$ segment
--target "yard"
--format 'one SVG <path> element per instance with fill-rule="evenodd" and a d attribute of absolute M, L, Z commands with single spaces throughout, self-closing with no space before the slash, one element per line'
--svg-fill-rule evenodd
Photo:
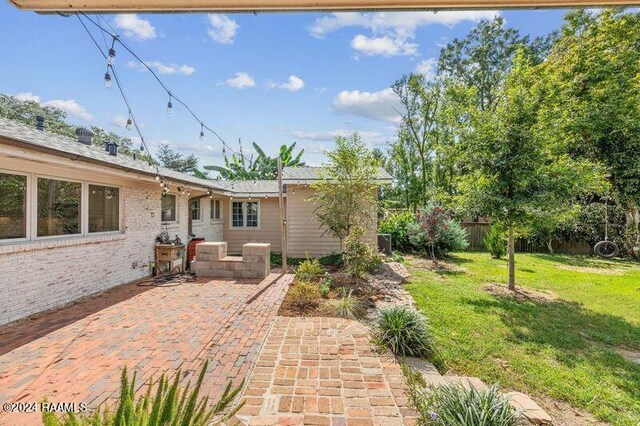
<path fill-rule="evenodd" d="M 516 261 L 518 286 L 532 297 L 519 300 L 496 294 L 496 284 L 506 282 L 507 261 L 491 259 L 488 253 L 467 253 L 454 254 L 438 266 L 416 258 L 408 258 L 407 263 L 413 275 L 407 287 L 419 307 L 429 318 L 439 354 L 447 369 L 462 375 L 476 376 L 488 383 L 499 383 L 503 388 L 526 392 L 539 401 L 554 417 L 572 407 L 583 413 L 590 412 L 598 419 L 616 425 L 640 425 L 640 271 L 640 265 L 621 261 L 605 261 L 587 257 L 535 254 L 517 254 Z M 567 424 L 589 424 L 584 416 L 581 421 Z"/>

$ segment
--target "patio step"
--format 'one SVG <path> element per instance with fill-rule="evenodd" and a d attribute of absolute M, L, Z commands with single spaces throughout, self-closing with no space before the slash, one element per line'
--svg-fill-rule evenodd
<path fill-rule="evenodd" d="M 538 425 L 550 425 L 553 421 L 551 417 L 536 403 L 526 394 L 519 392 L 511 392 L 504 395 L 510 398 L 510 403 L 514 408 L 522 413 L 523 417 L 533 424 Z"/>

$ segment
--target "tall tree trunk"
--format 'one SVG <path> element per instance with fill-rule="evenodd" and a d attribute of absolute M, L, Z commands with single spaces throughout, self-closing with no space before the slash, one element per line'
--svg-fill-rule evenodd
<path fill-rule="evenodd" d="M 553 254 L 554 252 L 553 248 L 552 239 L 548 239 L 546 243 L 547 244 L 547 248 L 550 254 Z"/>
<path fill-rule="evenodd" d="M 508 288 L 511 290 L 515 290 L 515 245 L 514 232 L 513 225 L 510 224 L 508 234 Z"/>
<path fill-rule="evenodd" d="M 636 259 L 640 259 L 640 211 L 638 206 L 634 203 L 628 203 L 626 210 L 626 231 L 625 240 L 630 256 Z"/>

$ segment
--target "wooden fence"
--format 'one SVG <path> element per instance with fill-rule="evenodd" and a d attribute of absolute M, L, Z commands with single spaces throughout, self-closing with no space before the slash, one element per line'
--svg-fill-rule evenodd
<path fill-rule="evenodd" d="M 467 250 L 472 251 L 487 251 L 483 241 L 490 228 L 490 224 L 485 222 L 463 222 L 462 226 L 467 230 L 469 246 Z M 584 241 L 577 241 L 570 240 L 566 241 L 553 241 L 552 246 L 554 253 L 579 254 L 588 254 L 592 253 L 592 247 Z M 520 238 L 516 239 L 515 248 L 516 252 L 533 253 L 548 252 L 548 248 L 544 245 L 536 244 L 525 239 Z"/>

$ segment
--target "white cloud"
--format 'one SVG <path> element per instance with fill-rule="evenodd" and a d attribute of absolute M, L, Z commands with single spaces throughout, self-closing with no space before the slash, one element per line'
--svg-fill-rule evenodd
<path fill-rule="evenodd" d="M 351 43 L 352 48 L 361 53 L 368 56 L 380 55 L 385 56 L 408 55 L 413 55 L 417 54 L 417 49 L 418 45 L 414 43 L 408 42 L 406 38 L 385 36 L 379 37 L 370 37 L 360 34 L 354 37 Z"/>
<path fill-rule="evenodd" d="M 255 81 L 248 73 L 244 72 L 237 72 L 234 78 L 226 79 L 226 84 L 230 87 L 241 89 L 250 87 L 254 87 L 256 85 Z"/>
<path fill-rule="evenodd" d="M 159 61 L 146 61 L 146 65 L 153 69 L 157 72 L 161 74 L 170 75 L 172 74 L 189 75 L 193 74 L 196 71 L 195 68 L 187 65 L 165 64 Z M 132 61 L 128 61 L 127 66 L 131 68 L 136 68 L 144 72 L 146 69 L 143 65 L 138 62 Z"/>
<path fill-rule="evenodd" d="M 267 83 L 267 88 L 277 88 L 291 91 L 293 92 L 301 90 L 305 85 L 304 81 L 296 75 L 291 75 L 288 79 L 287 83 L 277 83 L 271 81 Z"/>
<path fill-rule="evenodd" d="M 484 19 L 492 19 L 501 14 L 497 11 L 450 11 L 436 12 L 423 11 L 419 12 L 371 12 L 367 13 L 355 12 L 338 12 L 316 19 L 310 30 L 310 34 L 317 38 L 322 38 L 328 34 L 349 27 L 371 30 L 372 36 L 357 34 L 350 44 L 358 52 L 368 56 L 377 55 L 389 56 L 402 55 L 415 55 L 419 46 L 411 41 L 415 38 L 416 30 L 420 27 L 437 24 L 452 27 L 461 22 L 477 22 Z M 358 59 L 357 54 L 353 59 Z"/>
<path fill-rule="evenodd" d="M 115 17 L 115 26 L 123 30 L 125 35 L 132 38 L 143 41 L 144 40 L 150 40 L 156 38 L 156 31 L 149 21 L 144 19 L 139 18 L 137 14 L 120 14 Z"/>
<path fill-rule="evenodd" d="M 351 12 L 339 12 L 316 19 L 310 30 L 311 35 L 320 38 L 330 33 L 346 27 L 360 27 L 369 29 L 376 34 L 385 33 L 392 33 L 405 36 L 413 34 L 418 27 L 437 24 L 452 27 L 459 23 L 467 21 L 477 22 L 483 19 L 491 19 L 499 15 L 499 11 L 470 11 L 449 11 L 431 12 L 427 11 L 417 12 L 373 12 L 369 13 Z"/>
<path fill-rule="evenodd" d="M 33 101 L 39 103 L 40 101 L 40 97 L 30 92 L 23 92 L 13 96 L 17 99 L 21 101 Z"/>
<path fill-rule="evenodd" d="M 396 123 L 400 121 L 400 117 L 398 113 L 402 108 L 398 97 L 391 88 L 388 88 L 377 92 L 369 92 L 356 90 L 350 91 L 342 91 L 334 99 L 334 106 L 337 111 L 345 114 L 359 116 L 375 120 L 391 122 Z"/>
<path fill-rule="evenodd" d="M 110 121 L 113 125 L 124 128 L 126 127 L 127 119 L 127 117 L 121 116 L 113 116 Z"/>
<path fill-rule="evenodd" d="M 300 131 L 294 131 L 290 134 L 295 138 L 305 141 L 324 142 L 333 142 L 337 136 L 347 137 L 353 134 L 357 130 L 337 129 L 339 130 L 325 131 L 314 131 L 310 132 Z M 363 141 L 373 145 L 377 145 L 385 143 L 389 138 L 378 132 L 372 131 L 357 131 Z M 322 148 L 322 150 L 318 150 L 314 152 L 324 152 L 325 149 L 324 144 L 316 143 L 304 148 L 306 151 L 313 152 L 311 147 Z"/>
<path fill-rule="evenodd" d="M 55 99 L 43 103 L 44 106 L 50 106 L 58 108 L 66 112 L 71 116 L 84 120 L 88 121 L 93 119 L 93 116 L 87 112 L 86 108 L 78 103 L 74 99 L 65 100 L 59 99 Z"/>
<path fill-rule="evenodd" d="M 415 71 L 419 73 L 424 75 L 425 79 L 429 80 L 433 80 L 435 78 L 437 69 L 437 60 L 434 58 L 430 58 L 422 61 L 417 64 Z"/>
<path fill-rule="evenodd" d="M 207 33 L 212 40 L 218 43 L 225 44 L 232 44 L 237 33 L 239 26 L 236 21 L 223 14 L 208 14 L 209 26 Z"/>

